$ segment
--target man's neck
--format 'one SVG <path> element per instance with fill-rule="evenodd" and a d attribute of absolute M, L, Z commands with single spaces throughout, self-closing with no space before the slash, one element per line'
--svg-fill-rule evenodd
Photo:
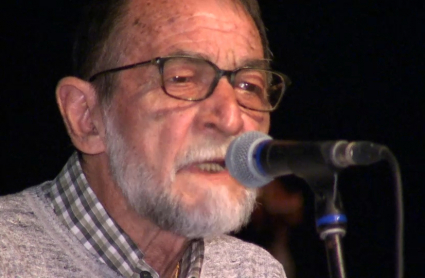
<path fill-rule="evenodd" d="M 160 277 L 172 277 L 177 265 L 189 243 L 187 238 L 162 230 L 156 225 L 148 219 L 140 217 L 127 201 L 119 187 L 115 183 L 109 170 L 109 165 L 105 154 L 93 156 L 89 156 L 83 155 L 82 167 L 90 186 L 108 213 L 121 228 L 133 241 L 143 253 L 145 262 L 158 272 Z"/>

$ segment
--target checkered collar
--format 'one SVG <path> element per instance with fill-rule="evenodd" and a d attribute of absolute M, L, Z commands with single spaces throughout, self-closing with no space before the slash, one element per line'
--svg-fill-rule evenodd
<path fill-rule="evenodd" d="M 52 206 L 56 214 L 60 219 L 89 251 L 94 255 L 98 257 L 111 268 L 125 277 L 146 277 L 159 278 L 159 274 L 143 260 L 143 254 L 129 237 L 108 214 L 88 184 L 87 180 L 82 170 L 78 154 L 74 153 L 70 158 L 60 173 L 49 187 L 45 188 L 45 194 L 51 201 Z M 180 273 L 179 277 L 199 278 L 204 254 L 204 244 L 202 239 L 193 241 L 190 246 L 186 250 L 180 263 Z"/>

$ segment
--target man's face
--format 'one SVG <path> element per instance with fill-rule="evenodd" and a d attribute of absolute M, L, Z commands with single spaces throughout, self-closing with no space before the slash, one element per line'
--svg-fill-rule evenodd
<path fill-rule="evenodd" d="M 244 110 L 237 103 L 233 89 L 226 78 L 222 78 L 211 96 L 200 102 L 191 102 L 170 98 L 162 90 L 157 66 L 148 66 L 119 72 L 117 89 L 110 107 L 105 112 L 107 135 L 107 145 L 112 171 L 116 180 L 133 207 L 141 214 L 149 217 L 163 228 L 191 237 L 196 237 L 227 232 L 236 228 L 244 222 L 251 211 L 255 196 L 253 190 L 248 190 L 231 177 L 223 167 L 226 148 L 235 136 L 250 130 L 269 131 L 269 114 Z M 147 0 L 131 2 L 126 22 L 123 57 L 124 65 L 151 59 L 155 57 L 177 54 L 188 54 L 203 57 L 217 64 L 220 68 L 229 70 L 246 65 L 250 60 L 263 60 L 263 51 L 259 34 L 253 22 L 237 4 L 220 1 L 201 1 L 195 0 L 150 2 L 151 9 L 146 13 Z"/>

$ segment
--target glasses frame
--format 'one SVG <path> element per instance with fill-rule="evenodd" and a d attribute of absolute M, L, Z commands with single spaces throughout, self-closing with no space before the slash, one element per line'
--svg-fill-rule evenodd
<path fill-rule="evenodd" d="M 239 71 L 247 69 L 258 70 L 272 73 L 281 77 L 283 81 L 284 85 L 281 90 L 280 95 L 275 105 L 268 109 L 256 109 L 244 106 L 244 105 L 238 102 L 239 106 L 249 110 L 261 112 L 271 112 L 277 109 L 285 92 L 287 87 L 291 85 L 291 81 L 289 77 L 282 73 L 267 69 L 257 67 L 245 66 L 237 68 L 233 70 L 222 70 L 215 64 L 209 60 L 197 57 L 185 55 L 176 55 L 172 56 L 156 57 L 150 60 L 145 61 L 101 71 L 91 76 L 87 81 L 92 82 L 100 76 L 105 74 L 114 73 L 146 65 L 155 65 L 158 67 L 161 77 L 161 87 L 166 95 L 176 99 L 188 101 L 201 101 L 206 99 L 212 95 L 219 81 L 222 77 L 226 77 L 231 85 L 233 86 L 234 78 Z M 199 60 L 208 63 L 215 71 L 215 77 L 211 84 L 207 93 L 204 97 L 198 99 L 177 97 L 168 93 L 164 84 L 164 66 L 167 61 L 176 58 L 187 58 Z"/>

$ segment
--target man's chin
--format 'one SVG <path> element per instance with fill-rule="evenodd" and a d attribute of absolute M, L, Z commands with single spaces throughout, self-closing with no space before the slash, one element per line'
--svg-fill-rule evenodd
<path fill-rule="evenodd" d="M 256 190 L 246 189 L 234 181 L 230 184 L 212 183 L 209 181 L 197 186 L 192 183 L 187 184 L 187 191 L 180 193 L 179 201 L 180 217 L 175 219 L 175 225 L 171 230 L 183 236 L 191 238 L 210 237 L 232 232 L 239 229 L 249 221 L 250 216 L 255 204 Z"/>

